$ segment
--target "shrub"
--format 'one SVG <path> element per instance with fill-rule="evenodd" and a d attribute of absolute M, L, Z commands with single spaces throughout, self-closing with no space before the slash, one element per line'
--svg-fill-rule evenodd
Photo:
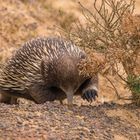
<path fill-rule="evenodd" d="M 90 10 L 79 3 L 83 14 L 86 20 L 85 24 L 83 24 L 79 21 L 72 26 L 72 30 L 69 32 L 65 32 L 67 37 L 68 38 L 76 43 L 76 44 L 84 49 L 91 49 L 86 53 L 90 52 L 89 56 L 92 56 L 91 53 L 96 51 L 96 52 L 100 53 L 105 56 L 105 60 L 106 66 L 105 64 L 104 70 L 100 71 L 103 75 L 110 74 L 114 74 L 120 77 L 124 81 L 127 88 L 131 91 L 132 95 L 132 100 L 138 105 L 140 105 L 140 72 L 139 74 L 140 67 L 140 63 L 138 63 L 140 55 L 140 16 L 133 14 L 135 4 L 135 0 L 131 0 L 127 4 L 125 0 L 100 0 L 100 3 L 97 3 L 97 0 L 95 0 L 93 4 L 93 9 Z M 121 74 L 120 72 L 123 67 L 123 71 Z M 90 69 L 92 72 L 91 68 Z"/>

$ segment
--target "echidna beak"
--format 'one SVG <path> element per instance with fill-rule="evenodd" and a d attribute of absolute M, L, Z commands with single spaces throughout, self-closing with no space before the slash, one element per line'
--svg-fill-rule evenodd
<path fill-rule="evenodd" d="M 72 106 L 73 102 L 73 93 L 69 92 L 68 94 L 67 92 L 67 101 L 69 106 Z"/>
<path fill-rule="evenodd" d="M 73 102 L 73 96 L 74 94 L 73 89 L 69 88 L 65 88 L 61 87 L 62 91 L 63 90 L 67 97 L 67 100 L 68 106 L 72 106 Z"/>

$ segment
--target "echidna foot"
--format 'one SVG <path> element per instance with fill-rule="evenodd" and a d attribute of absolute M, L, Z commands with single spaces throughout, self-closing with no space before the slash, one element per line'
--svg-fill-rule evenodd
<path fill-rule="evenodd" d="M 96 98 L 97 97 L 98 97 L 97 91 L 95 89 L 91 89 L 86 91 L 85 91 L 83 95 L 82 96 L 83 99 L 89 101 L 87 102 L 92 102 L 94 100 L 95 102 Z"/>

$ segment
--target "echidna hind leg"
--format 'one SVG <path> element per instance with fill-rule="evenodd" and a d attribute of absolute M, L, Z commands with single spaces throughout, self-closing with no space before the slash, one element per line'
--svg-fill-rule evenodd
<path fill-rule="evenodd" d="M 1 103 L 12 104 L 17 104 L 17 98 L 15 97 L 10 96 L 5 93 L 4 94 L 0 94 L 0 101 Z"/>
<path fill-rule="evenodd" d="M 18 102 L 16 97 L 11 97 L 10 104 L 17 104 Z"/>
<path fill-rule="evenodd" d="M 64 105 L 63 100 L 60 100 L 60 104 L 63 105 Z"/>

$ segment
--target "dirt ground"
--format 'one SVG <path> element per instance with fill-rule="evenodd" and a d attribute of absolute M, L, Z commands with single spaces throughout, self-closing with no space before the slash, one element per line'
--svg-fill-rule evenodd
<path fill-rule="evenodd" d="M 110 83 L 103 77 L 99 75 L 99 85 L 100 89 L 99 96 L 98 100 L 90 105 L 80 99 L 75 99 L 75 104 L 72 108 L 68 108 L 67 105 L 61 105 L 56 102 L 52 103 L 48 102 L 44 104 L 40 105 L 35 104 L 24 100 L 19 103 L 19 105 L 12 105 L 0 104 L 0 140 L 140 140 L 140 108 L 132 105 L 130 101 L 126 101 L 118 100 L 113 89 L 111 87 Z M 82 21 L 84 20 L 79 7 L 77 0 L 38 0 L 0 0 L 0 63 L 1 65 L 11 56 L 12 52 L 21 46 L 24 42 L 29 40 L 34 37 L 41 36 L 53 36 L 60 35 L 57 28 L 61 27 L 68 28 L 72 22 L 73 22 L 78 18 Z M 111 77 L 121 96 L 125 97 L 130 95 L 129 91 L 122 85 L 117 77 Z M 78 0 L 82 3 L 89 8 L 92 8 L 92 0 Z M 139 14 L 140 10 L 140 4 L 139 0 L 136 0 L 136 6 L 135 13 Z"/>
<path fill-rule="evenodd" d="M 69 109 L 66 105 L 61 105 L 58 103 L 49 103 L 49 102 L 42 105 L 33 104 L 29 104 L 11 105 L 0 104 L 0 140 L 59 140 L 140 140 L 140 120 L 139 122 L 140 114 L 140 109 L 133 105 L 119 105 L 112 103 L 105 103 L 101 105 L 91 106 L 84 105 L 80 106 L 75 105 Z"/>

